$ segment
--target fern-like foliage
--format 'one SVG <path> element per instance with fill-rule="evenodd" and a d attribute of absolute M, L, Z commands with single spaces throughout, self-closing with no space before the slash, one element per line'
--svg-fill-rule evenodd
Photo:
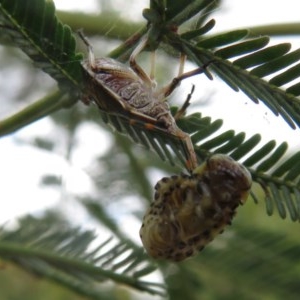
<path fill-rule="evenodd" d="M 155 48 L 162 42 L 172 46 L 176 50 L 185 53 L 199 65 L 210 62 L 210 68 L 235 90 L 242 90 L 255 102 L 263 101 L 276 115 L 280 114 L 292 128 L 300 124 L 299 98 L 295 97 L 299 94 L 298 83 L 292 85 L 285 91 L 279 87 L 291 81 L 299 75 L 299 68 L 290 66 L 300 60 L 300 50 L 289 52 L 290 44 L 283 44 L 267 47 L 269 37 L 247 38 L 247 30 L 239 30 L 207 37 L 206 34 L 213 28 L 214 20 L 206 21 L 219 2 L 206 0 L 186 1 L 184 5 L 180 4 L 172 5 L 172 10 L 167 9 L 168 2 L 152 0 L 149 8 L 143 12 L 148 22 L 148 37 L 150 47 Z M 274 205 L 284 219 L 287 210 L 292 220 L 300 220 L 300 198 L 299 181 L 300 167 L 297 161 L 300 154 L 295 154 L 285 163 L 280 162 L 287 148 L 286 142 L 277 147 L 274 140 L 259 147 L 260 135 L 256 135 L 245 141 L 245 133 L 236 133 L 232 131 L 223 132 L 211 139 L 210 136 L 223 125 L 221 120 L 212 121 L 208 118 L 202 118 L 200 113 L 178 120 L 178 125 L 185 131 L 191 134 L 199 159 L 202 160 L 209 155 L 216 152 L 230 154 L 235 160 L 240 160 L 250 169 L 254 180 L 262 186 L 266 195 L 267 212 L 272 215 Z M 1 25 L 6 33 L 14 39 L 14 43 L 26 52 L 38 66 L 42 68 L 58 81 L 61 87 L 71 86 L 79 88 L 81 80 L 80 65 L 78 60 L 81 56 L 75 53 L 75 40 L 68 26 L 64 25 L 56 19 L 53 3 L 37 0 L 33 2 L 0 0 Z M 183 167 L 186 159 L 184 146 L 181 141 L 163 131 L 150 131 L 145 128 L 143 123 L 136 122 L 134 127 L 126 117 L 101 111 L 102 119 L 120 132 L 128 135 L 135 141 L 156 152 L 161 159 L 173 164 L 180 162 Z M 26 117 L 22 113 L 12 120 L 16 127 L 16 119 L 22 119 L 21 127 L 34 119 L 30 112 L 40 117 L 43 110 L 38 107 L 40 111 L 34 110 L 26 111 Z M 193 29 L 180 34 L 174 33 L 174 27 L 179 26 L 191 18 L 195 21 L 190 25 Z M 9 130 L 4 125 L 11 126 L 12 119 L 0 123 L 5 135 Z M 275 75 L 269 82 L 262 79 L 286 68 L 280 75 Z M 134 40 L 129 39 L 124 45 L 134 48 Z M 49 113 L 61 107 L 57 104 Z M 35 22 L 31 22 L 34 16 Z"/>
<path fill-rule="evenodd" d="M 61 88 L 65 89 L 69 89 L 80 84 L 81 73 L 80 66 L 81 54 L 75 52 L 76 42 L 71 30 L 68 26 L 61 23 L 55 15 L 55 8 L 52 1 L 42 1 L 38 0 L 28 1 L 20 1 L 0 0 L 0 22 L 1 30 L 3 35 L 8 35 L 12 41 L 13 45 L 18 47 L 24 51 L 33 61 L 35 65 L 43 70 L 55 79 Z"/>
<path fill-rule="evenodd" d="M 299 51 L 282 56 L 289 51 L 289 45 L 285 44 L 274 46 L 261 50 L 268 42 L 268 37 L 262 37 L 236 43 L 247 35 L 247 31 L 236 31 L 208 38 L 202 38 L 203 34 L 210 30 L 215 23 L 211 20 L 203 25 L 206 18 L 219 2 L 217 1 L 193 1 L 186 3 L 184 9 L 179 5 L 172 6 L 172 11 L 167 10 L 164 2 L 152 1 L 149 9 L 143 13 L 151 25 L 148 34 L 150 43 L 156 43 L 162 40 L 183 52 L 200 65 L 212 61 L 211 68 L 235 90 L 242 89 L 254 101 L 262 100 L 275 114 L 281 114 L 290 125 L 294 128 L 294 122 L 298 125 L 299 111 L 299 100 L 278 88 L 279 84 L 278 77 L 272 79 L 270 85 L 257 76 L 263 77 L 288 66 L 299 59 Z M 58 81 L 61 86 L 80 85 L 81 77 L 79 60 L 80 56 L 75 51 L 75 40 L 68 26 L 62 24 L 56 19 L 53 3 L 36 0 L 32 3 L 25 1 L 7 1 L 1 0 L 1 21 L 6 33 L 15 39 L 14 43 L 26 52 L 36 64 L 47 72 Z M 120 132 L 129 134 L 134 141 L 154 150 L 162 159 L 174 164 L 174 155 L 184 164 L 185 159 L 184 155 L 185 151 L 183 143 L 174 137 L 163 132 L 150 132 L 144 129 L 142 124 L 133 127 L 120 116 L 107 114 L 104 110 L 102 116 L 104 121 L 110 124 Z M 173 25 L 178 26 L 197 14 L 198 18 L 196 28 L 181 35 L 174 34 Z M 286 82 L 293 79 L 296 75 L 291 76 L 291 71 L 282 74 L 280 78 Z M 244 55 L 232 63 L 225 59 Z M 287 91 L 297 93 L 295 85 Z M 245 71 L 248 67 L 258 66 L 250 72 Z M 225 44 L 236 44 L 221 48 Z M 35 22 L 30 21 L 35 18 Z M 245 53 L 250 53 L 246 57 Z"/>
<path fill-rule="evenodd" d="M 263 102 L 274 114 L 280 115 L 293 129 L 300 125 L 300 107 L 299 102 L 300 84 L 291 82 L 299 76 L 300 50 L 290 52 L 290 45 L 286 43 L 268 47 L 269 37 L 248 37 L 248 30 L 238 30 L 216 35 L 208 35 L 216 22 L 209 18 L 220 1 L 202 0 L 165 1 L 151 0 L 149 9 L 143 11 L 148 23 L 110 55 L 120 59 L 127 58 L 141 36 L 147 32 L 150 50 L 155 49 L 162 43 L 171 54 L 183 52 L 193 61 L 200 66 L 209 62 L 209 68 L 235 91 L 241 90 L 252 100 L 257 103 Z M 99 284 L 108 280 L 157 295 L 164 295 L 165 287 L 159 284 L 144 281 L 142 277 L 153 272 L 157 268 L 134 243 L 127 240 L 119 229 L 106 215 L 104 208 L 94 203 L 84 203 L 90 214 L 103 223 L 114 235 L 112 239 L 98 241 L 94 233 L 74 228 L 60 220 L 40 219 L 28 217 L 20 221 L 18 228 L 12 231 L 5 227 L 0 228 L 0 257 L 14 263 L 35 274 L 44 276 L 92 299 L 102 299 Z M 75 103 L 74 93 L 80 91 L 82 83 L 80 61 L 83 57 L 76 52 L 75 38 L 69 27 L 61 23 L 55 16 L 55 9 L 52 1 L 40 0 L 25 1 L 19 0 L 0 0 L 0 15 L 1 41 L 8 35 L 11 44 L 23 50 L 32 60 L 36 66 L 44 70 L 58 82 L 60 90 L 0 123 L 0 135 L 7 134 L 66 106 L 65 98 L 72 99 L 71 106 Z M 199 161 L 204 160 L 213 153 L 224 153 L 243 163 L 250 171 L 254 180 L 263 190 L 267 213 L 271 215 L 276 209 L 282 219 L 289 215 L 292 221 L 300 221 L 300 151 L 286 157 L 288 147 L 287 143 L 278 144 L 273 140 L 262 144 L 259 133 L 248 138 L 244 132 L 222 131 L 222 120 L 213 120 L 198 113 L 179 118 L 177 126 L 191 135 Z M 282 236 L 271 236 L 269 232 L 258 232 L 235 227 L 232 243 L 235 247 L 222 247 L 216 251 L 209 247 L 193 261 L 181 264 L 170 271 L 166 265 L 160 265 L 168 285 L 168 294 L 172 299 L 193 298 L 205 280 L 215 280 L 215 273 L 225 277 L 230 275 L 231 289 L 238 289 L 236 298 L 251 297 L 238 279 L 244 274 L 262 279 L 261 271 L 265 271 L 263 280 L 267 282 L 265 290 L 273 284 L 276 293 L 284 298 L 291 294 L 283 291 L 287 286 L 282 276 L 292 269 L 298 247 L 297 243 L 290 243 L 288 248 L 286 243 L 278 244 Z M 185 159 L 183 144 L 166 133 L 146 130 L 143 123 L 136 123 L 134 127 L 126 118 L 101 111 L 100 114 L 104 121 L 120 132 L 128 135 L 135 141 L 154 151 L 163 160 L 183 167 Z M 267 268 L 259 268 L 271 254 L 278 267 L 274 273 L 266 272 Z M 135 169 L 135 177 L 139 183 L 146 177 L 141 167 Z M 251 195 L 255 202 L 261 202 L 261 193 L 254 187 Z M 298 282 L 291 281 L 294 295 L 299 296 Z M 144 196 L 150 199 L 149 185 L 145 185 Z M 234 268 L 221 270 L 220 262 Z M 241 258 L 231 253 L 232 249 L 242 253 Z M 190 22 L 185 28 L 192 28 L 182 32 L 180 26 Z M 296 270 L 290 277 L 300 278 Z M 180 289 L 180 284 L 184 284 L 187 289 Z M 181 290 L 191 294 L 180 294 Z M 261 281 L 255 285 L 263 286 Z M 174 115 L 178 108 L 173 108 Z"/>
<path fill-rule="evenodd" d="M 186 54 L 200 66 L 211 61 L 211 69 L 225 82 L 235 91 L 242 90 L 250 99 L 256 103 L 263 102 L 276 116 L 281 115 L 286 122 L 294 129 L 300 126 L 300 101 L 297 97 L 300 93 L 299 82 L 294 83 L 284 90 L 282 87 L 300 76 L 299 65 L 292 65 L 300 61 L 300 50 L 289 52 L 291 45 L 287 43 L 266 47 L 269 42 L 269 37 L 247 38 L 248 30 L 238 30 L 223 34 L 219 34 L 208 38 L 199 36 L 191 38 L 196 31 L 183 33 L 181 37 L 171 32 L 170 31 L 166 37 L 167 42 Z M 196 32 L 202 32 L 205 27 L 213 22 L 209 22 Z M 269 81 L 266 81 L 265 76 L 271 76 L 276 73 Z M 278 75 L 277 72 L 287 68 Z"/>
<path fill-rule="evenodd" d="M 41 219 L 29 216 L 19 220 L 19 224 L 17 230 L 11 231 L 3 227 L 0 230 L 0 256 L 4 259 L 12 262 L 37 275 L 41 275 L 53 281 L 58 282 L 63 285 L 93 299 L 102 299 L 100 283 L 109 280 L 135 289 L 153 294 L 164 295 L 164 286 L 158 283 L 143 281 L 142 277 L 152 273 L 156 268 L 148 261 L 146 256 L 141 248 L 134 247 L 132 243 L 128 241 L 119 241 L 115 238 L 110 238 L 101 242 L 96 242 L 96 235 L 90 231 L 84 231 L 78 228 L 71 228 L 69 224 L 57 217 L 57 214 L 50 213 Z"/>
<path fill-rule="evenodd" d="M 275 115 L 281 115 L 292 128 L 300 125 L 300 100 L 296 97 L 299 93 L 299 83 L 294 84 L 285 91 L 279 88 L 299 76 L 299 67 L 289 67 L 300 60 L 300 51 L 289 52 L 291 44 L 283 44 L 267 47 L 269 37 L 247 38 L 247 30 L 239 30 L 206 38 L 201 36 L 213 27 L 214 21 L 203 23 L 212 7 L 211 1 L 193 1 L 184 9 L 171 16 L 167 14 L 162 2 L 152 1 L 150 8 L 144 15 L 150 23 L 149 40 L 154 41 L 160 39 L 181 52 L 185 53 L 200 66 L 211 61 L 211 68 L 230 86 L 236 91 L 241 90 L 252 100 L 257 103 L 261 100 Z M 276 206 L 281 217 L 285 219 L 287 210 L 293 221 L 300 220 L 300 203 L 299 190 L 300 166 L 298 162 L 299 152 L 295 154 L 285 163 L 279 162 L 286 150 L 288 144 L 284 143 L 276 148 L 276 141 L 271 141 L 251 152 L 258 144 L 261 138 L 258 134 L 245 141 L 245 133 L 235 134 L 234 130 L 221 133 L 212 139 L 207 138 L 221 126 L 222 121 L 218 120 L 212 123 L 207 117 L 202 119 L 200 113 L 177 123 L 181 128 L 191 134 L 199 156 L 203 158 L 212 152 L 228 154 L 237 160 L 242 160 L 245 155 L 252 154 L 242 163 L 249 168 L 254 178 L 264 189 L 268 214 L 273 214 L 273 207 Z M 167 28 L 175 25 L 179 26 L 189 18 L 198 15 L 198 20 L 195 29 L 179 35 L 170 30 L 162 31 L 161 27 Z M 289 69 L 275 76 L 268 82 L 262 79 L 285 68 Z M 231 62 L 227 59 L 239 58 Z M 165 32 L 165 35 L 159 35 L 158 32 Z M 207 137 L 204 143 L 199 142 Z M 266 173 L 272 168 L 272 172 Z"/>

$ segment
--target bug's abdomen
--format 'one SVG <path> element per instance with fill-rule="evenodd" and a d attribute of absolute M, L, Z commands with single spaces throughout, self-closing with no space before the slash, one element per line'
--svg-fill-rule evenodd
<path fill-rule="evenodd" d="M 157 183 L 156 187 L 155 198 L 145 216 L 143 222 L 140 232 L 141 239 L 145 248 L 149 255 L 155 258 L 167 259 L 175 261 L 180 261 L 195 254 L 203 249 L 205 245 L 214 239 L 214 237 L 223 231 L 225 226 L 231 223 L 237 207 L 245 202 L 248 196 L 251 186 L 252 181 L 249 172 L 242 166 L 227 156 L 223 155 L 214 155 L 200 166 L 194 170 L 191 176 L 185 175 L 173 176 L 169 178 L 164 178 Z"/>
<path fill-rule="evenodd" d="M 167 128 L 174 122 L 169 111 L 169 107 L 167 102 L 158 100 L 153 94 L 153 90 L 144 83 L 131 70 L 125 66 L 121 69 L 122 65 L 117 65 L 120 67 L 116 70 L 108 69 L 108 65 L 100 65 L 99 61 L 99 69 L 94 71 L 92 75 L 94 79 L 91 90 L 93 91 L 92 95 L 99 94 L 99 90 L 95 89 L 95 87 L 103 86 L 119 96 L 119 100 L 125 104 L 130 106 L 130 108 L 135 110 L 139 113 L 149 116 L 158 121 L 161 119 L 161 124 Z M 99 107 L 104 109 L 111 106 L 105 101 L 99 101 L 96 96 L 94 101 L 99 104 Z M 103 63 L 103 59 L 101 59 L 101 63 Z M 102 107 L 105 103 L 106 107 Z"/>
<path fill-rule="evenodd" d="M 126 78 L 120 78 L 113 76 L 105 74 L 105 81 L 106 86 L 119 95 L 122 99 L 124 101 L 132 107 L 138 110 L 142 109 L 152 104 L 154 99 L 152 98 L 152 94 L 151 90 L 148 90 L 143 83 L 139 81 Z"/>
<path fill-rule="evenodd" d="M 120 100 L 128 104 L 132 107 L 136 109 L 140 109 L 145 107 L 153 102 L 152 92 L 151 88 L 144 84 L 140 78 L 128 67 L 112 59 L 106 58 L 100 58 L 96 60 L 96 65 L 93 70 L 86 67 L 87 62 L 83 64 L 84 69 L 88 71 L 89 75 L 93 77 L 94 81 L 92 84 L 98 87 L 103 86 L 116 94 L 120 96 Z"/>

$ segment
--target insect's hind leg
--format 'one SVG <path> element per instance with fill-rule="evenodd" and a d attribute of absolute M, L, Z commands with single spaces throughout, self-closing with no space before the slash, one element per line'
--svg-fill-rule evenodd
<path fill-rule="evenodd" d="M 185 101 L 181 107 L 176 113 L 174 116 L 174 119 L 177 120 L 181 118 L 185 115 L 187 108 L 190 104 L 190 102 L 192 95 L 193 94 L 195 89 L 195 85 L 192 85 L 192 87 L 191 91 L 187 96 L 186 100 Z"/>
<path fill-rule="evenodd" d="M 185 154 L 186 160 L 185 164 L 188 171 L 191 172 L 198 166 L 198 162 L 196 152 L 195 154 L 194 146 L 191 139 L 190 135 L 187 133 L 178 128 L 177 127 L 175 134 L 181 141 L 184 145 L 184 148 L 186 152 Z"/>
<path fill-rule="evenodd" d="M 186 56 L 185 54 L 181 54 L 180 61 L 179 73 L 178 74 L 168 85 L 162 88 L 159 92 L 159 94 L 162 94 L 165 98 L 169 96 L 176 88 L 180 83 L 183 80 L 193 76 L 198 75 L 206 71 L 207 67 L 214 61 L 208 61 L 206 64 L 191 71 L 183 73 L 184 64 L 185 62 Z M 211 74 L 207 74 L 212 78 Z"/>
<path fill-rule="evenodd" d="M 197 155 L 196 155 L 193 143 L 189 134 L 183 131 L 177 127 L 177 135 L 185 145 L 185 147 L 184 147 L 186 151 L 185 155 L 187 159 L 185 163 L 186 167 L 189 172 L 192 172 L 198 165 Z M 185 101 L 181 108 L 178 110 L 174 116 L 175 121 L 179 120 L 181 118 L 185 115 L 187 107 L 190 105 L 190 100 L 195 89 L 195 85 L 192 85 L 192 88 Z"/>

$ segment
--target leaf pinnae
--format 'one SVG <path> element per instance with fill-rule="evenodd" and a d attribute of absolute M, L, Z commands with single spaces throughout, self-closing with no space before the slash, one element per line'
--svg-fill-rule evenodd
<path fill-rule="evenodd" d="M 5 29 L 5 33 L 10 36 L 15 46 L 20 47 L 34 62 L 36 66 L 42 69 L 57 81 L 59 85 L 62 89 L 72 89 L 72 87 L 79 87 L 81 79 L 80 62 L 82 55 L 76 52 L 76 43 L 75 38 L 69 26 L 62 24 L 55 15 L 55 7 L 53 1 L 42 1 L 36 0 L 30 1 L 17 1 L 3 0 L 0 5 L 0 21 Z"/>

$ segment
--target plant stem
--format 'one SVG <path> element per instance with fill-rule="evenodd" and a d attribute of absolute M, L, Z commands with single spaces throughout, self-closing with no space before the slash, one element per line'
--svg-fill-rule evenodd
<path fill-rule="evenodd" d="M 38 120 L 56 111 L 61 109 L 75 104 L 77 100 L 74 100 L 65 93 L 61 91 L 57 91 L 45 97 L 26 107 L 22 110 L 7 118 L 0 121 L 0 137 L 10 134 L 25 126 Z"/>
<path fill-rule="evenodd" d="M 111 12 L 107 12 L 100 14 L 87 14 L 74 12 L 70 13 L 71 12 L 56 11 L 57 16 L 63 23 L 67 24 L 75 31 L 82 27 L 86 35 L 93 35 L 104 36 L 108 38 L 113 38 L 122 40 L 126 39 L 140 29 L 144 24 L 136 22 L 131 22 L 127 20 L 122 19 L 115 13 Z"/>
<path fill-rule="evenodd" d="M 299 22 L 297 23 L 290 23 L 274 24 L 257 26 L 251 27 L 247 29 L 249 30 L 251 35 L 264 35 L 273 36 L 280 37 L 278 36 L 296 35 L 300 36 L 300 24 Z"/>

